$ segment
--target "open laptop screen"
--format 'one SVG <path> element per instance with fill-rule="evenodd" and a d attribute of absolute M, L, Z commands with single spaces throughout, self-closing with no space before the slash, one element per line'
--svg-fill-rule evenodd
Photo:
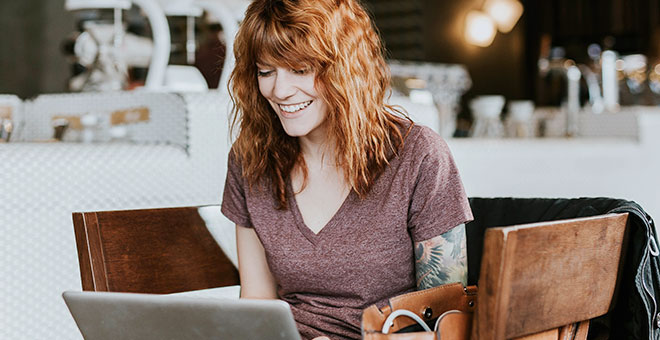
<path fill-rule="evenodd" d="M 289 305 L 281 300 L 222 299 L 181 296 L 125 293 L 78 291 L 68 291 L 63 293 L 63 297 L 84 338 L 90 340 L 141 339 L 145 340 L 180 339 L 222 339 L 243 340 L 276 339 L 299 340 L 300 336 L 296 327 Z"/>

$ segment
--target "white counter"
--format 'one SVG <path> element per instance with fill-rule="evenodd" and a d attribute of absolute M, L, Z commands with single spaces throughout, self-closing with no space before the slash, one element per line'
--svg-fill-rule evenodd
<path fill-rule="evenodd" d="M 656 219 L 660 219 L 660 108 L 650 107 L 639 107 L 640 137 L 638 141 L 623 138 L 523 139 L 449 139 L 449 144 L 459 168 L 468 195 L 487 197 L 502 196 L 525 197 L 588 197 L 601 196 L 627 199 L 637 202 Z"/>
<path fill-rule="evenodd" d="M 174 143 L 30 143 L 0 144 L 0 299 L 0 339 L 78 339 L 82 338 L 61 297 L 64 290 L 82 290 L 71 212 L 77 211 L 113 210 L 215 204 L 220 202 L 225 178 L 228 142 L 226 113 L 229 102 L 228 97 L 212 93 L 182 95 L 186 111 L 180 120 L 189 132 L 187 149 Z M 100 95 L 91 102 L 100 109 L 107 109 L 111 104 L 101 104 L 108 100 L 128 102 L 132 96 L 143 97 L 138 93 Z M 81 110 L 90 100 L 86 94 L 72 95 L 68 99 L 72 110 Z M 217 209 L 206 213 L 220 227 L 228 226 L 228 222 Z M 152 109 L 152 121 L 159 119 L 178 108 L 171 106 L 160 111 Z M 162 99 L 156 105 L 170 105 Z M 224 233 L 215 229 L 214 235 Z"/>

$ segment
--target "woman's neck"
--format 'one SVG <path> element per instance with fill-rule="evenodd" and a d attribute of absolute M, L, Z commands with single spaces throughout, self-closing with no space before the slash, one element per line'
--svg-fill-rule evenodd
<path fill-rule="evenodd" d="M 335 141 L 328 138 L 310 138 L 310 136 L 304 136 L 299 138 L 299 142 L 304 159 L 308 166 L 315 164 L 322 166 L 327 165 L 336 166 L 335 151 Z"/>

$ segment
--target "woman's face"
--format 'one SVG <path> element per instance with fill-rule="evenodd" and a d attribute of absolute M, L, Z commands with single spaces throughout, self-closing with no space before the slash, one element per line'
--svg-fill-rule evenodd
<path fill-rule="evenodd" d="M 318 95 L 315 85 L 315 73 L 309 69 L 295 70 L 285 67 L 257 63 L 257 76 L 260 93 L 266 98 L 278 116 L 285 131 L 289 136 L 319 139 L 325 138 L 324 131 L 327 114 L 327 106 L 324 100 Z"/>

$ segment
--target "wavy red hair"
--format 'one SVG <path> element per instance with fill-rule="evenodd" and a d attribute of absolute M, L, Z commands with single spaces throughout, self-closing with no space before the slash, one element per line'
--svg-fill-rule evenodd
<path fill-rule="evenodd" d="M 389 160 L 403 143 L 400 123 L 408 117 L 400 110 L 384 102 L 390 93 L 390 73 L 383 56 L 384 52 L 381 42 L 366 11 L 356 0 L 255 0 L 248 8 L 233 45 L 237 63 L 230 77 L 230 92 L 234 103 L 232 123 L 232 131 L 240 124 L 240 130 L 232 148 L 242 167 L 243 175 L 251 186 L 262 179 L 269 179 L 280 209 L 287 208 L 286 183 L 293 169 L 298 165 L 306 175 L 306 168 L 297 139 L 286 134 L 276 114 L 258 90 L 256 62 L 290 67 L 294 69 L 309 67 L 316 73 L 316 89 L 328 105 L 327 132 L 335 143 L 335 157 L 351 187 L 362 197 L 369 191 L 373 183 L 384 170 Z"/>

